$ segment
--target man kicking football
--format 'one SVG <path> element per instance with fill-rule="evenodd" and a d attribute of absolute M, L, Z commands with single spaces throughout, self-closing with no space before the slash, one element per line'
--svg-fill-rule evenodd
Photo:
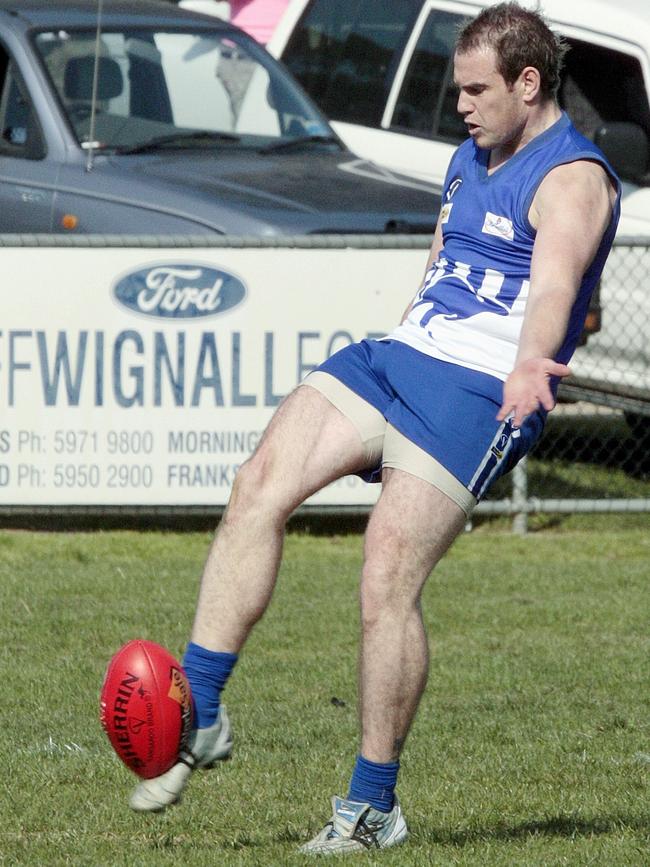
<path fill-rule="evenodd" d="M 425 278 L 401 323 L 385 340 L 365 340 L 341 350 L 313 373 L 280 405 L 252 458 L 242 466 L 204 568 L 193 632 L 183 661 L 198 713 L 191 752 L 164 776 L 140 783 L 130 801 L 135 810 L 159 810 L 179 799 L 194 767 L 207 766 L 231 753 L 231 727 L 219 698 L 248 636 L 270 602 L 280 563 L 285 522 L 306 497 L 351 472 L 382 483 L 381 493 L 367 524 L 360 592 L 362 630 L 359 675 L 360 743 L 346 798 L 334 797 L 332 817 L 302 851 L 323 854 L 389 847 L 406 839 L 407 827 L 395 792 L 401 753 L 428 676 L 428 644 L 419 604 L 426 578 L 464 526 L 474 506 L 498 477 L 512 468 L 537 441 L 582 330 L 589 300 L 608 255 L 618 221 L 620 192 L 617 178 L 599 150 L 575 130 L 555 99 L 564 47 L 539 15 L 510 2 L 487 8 L 460 33 L 453 62 L 459 109 L 469 134 L 451 160 Z"/>

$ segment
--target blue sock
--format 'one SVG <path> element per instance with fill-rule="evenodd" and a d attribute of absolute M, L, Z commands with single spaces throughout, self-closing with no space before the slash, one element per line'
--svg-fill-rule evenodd
<path fill-rule="evenodd" d="M 189 681 L 194 703 L 194 725 L 198 728 L 205 728 L 213 725 L 217 718 L 220 704 L 220 695 L 233 668 L 238 658 L 237 654 L 210 651 L 199 645 L 190 642 L 183 657 L 182 664 Z"/>
<path fill-rule="evenodd" d="M 394 803 L 394 792 L 400 765 L 398 761 L 387 763 L 376 763 L 366 759 L 360 753 L 357 757 L 349 788 L 348 799 L 357 802 L 368 803 L 377 810 L 388 813 L 392 810 Z"/>

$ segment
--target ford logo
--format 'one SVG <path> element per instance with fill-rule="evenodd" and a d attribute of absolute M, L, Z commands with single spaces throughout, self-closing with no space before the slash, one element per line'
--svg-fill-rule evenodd
<path fill-rule="evenodd" d="M 114 297 L 120 304 L 137 313 L 160 318 L 195 318 L 217 315 L 233 308 L 242 302 L 246 294 L 246 287 L 240 279 L 232 274 L 212 267 L 180 264 L 161 264 L 131 272 L 120 278 L 113 287 Z"/>

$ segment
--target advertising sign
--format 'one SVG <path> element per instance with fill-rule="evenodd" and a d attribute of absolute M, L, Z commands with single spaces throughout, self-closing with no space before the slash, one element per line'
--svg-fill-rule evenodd
<path fill-rule="evenodd" d="M 382 336 L 397 322 L 420 282 L 427 254 L 424 249 L 159 248 L 52 248 L 6 248 L 2 250 L 4 282 L 0 342 L 0 505 L 217 506 L 226 504 L 236 471 L 254 449 L 275 408 L 309 371 L 338 349 L 359 338 Z M 366 505 L 375 500 L 377 489 L 351 477 L 334 484 L 309 501 L 315 505 Z"/>

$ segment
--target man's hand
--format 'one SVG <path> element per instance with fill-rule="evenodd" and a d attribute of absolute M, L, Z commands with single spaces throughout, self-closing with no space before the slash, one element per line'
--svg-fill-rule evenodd
<path fill-rule="evenodd" d="M 538 409 L 540 405 L 549 412 L 556 405 L 549 384 L 550 377 L 564 377 L 570 374 L 570 370 L 568 366 L 554 361 L 548 358 L 533 358 L 522 362 L 515 367 L 504 384 L 503 402 L 496 419 L 502 421 L 514 412 L 513 423 L 514 428 L 520 427 L 526 416 Z"/>

